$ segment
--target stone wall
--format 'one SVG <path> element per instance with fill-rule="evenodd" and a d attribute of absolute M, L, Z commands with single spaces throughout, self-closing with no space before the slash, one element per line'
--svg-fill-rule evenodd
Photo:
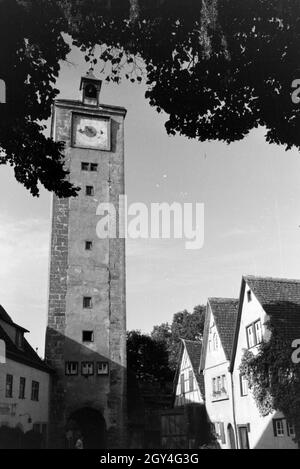
<path fill-rule="evenodd" d="M 95 229 L 100 218 L 95 215 L 100 202 L 113 202 L 117 208 L 119 196 L 124 194 L 124 134 L 123 125 L 125 110 L 107 107 L 101 111 L 88 109 L 76 102 L 61 101 L 56 104 L 54 123 L 56 140 L 66 141 L 66 165 L 70 172 L 70 181 L 82 189 L 77 197 L 68 199 L 53 198 L 51 252 L 49 294 L 49 311 L 46 344 L 46 358 L 56 371 L 56 376 L 53 381 L 51 405 L 52 447 L 62 447 L 66 425 L 72 414 L 84 407 L 99 411 L 106 421 L 108 448 L 126 448 L 126 304 L 125 281 L 125 240 L 98 239 Z M 112 125 L 112 147 L 110 152 L 75 148 L 71 148 L 71 127 L 73 110 L 110 116 Z M 94 361 L 108 361 L 110 366 L 109 376 L 98 376 L 82 377 L 79 371 L 78 376 L 65 376 L 65 361 Z M 95 339 L 91 344 L 82 344 L 82 330 L 93 330 Z M 98 173 L 81 171 L 81 162 L 98 163 Z M 92 296 L 93 305 L 91 310 L 83 310 L 83 296 Z M 85 185 L 94 185 L 95 195 L 89 198 L 85 194 Z M 86 240 L 93 240 L 93 252 L 85 252 L 84 245 Z"/>

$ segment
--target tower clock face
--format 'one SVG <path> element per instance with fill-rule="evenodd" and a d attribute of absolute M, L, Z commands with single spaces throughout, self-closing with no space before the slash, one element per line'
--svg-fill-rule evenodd
<path fill-rule="evenodd" d="M 74 147 L 88 148 L 100 150 L 110 150 L 110 119 L 108 118 L 90 116 L 75 114 L 73 116 L 73 135 L 72 142 Z"/>

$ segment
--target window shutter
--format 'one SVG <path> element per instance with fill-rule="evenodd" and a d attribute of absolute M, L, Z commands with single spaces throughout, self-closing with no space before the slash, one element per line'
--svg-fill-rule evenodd
<path fill-rule="evenodd" d="M 277 437 L 277 431 L 276 424 L 276 420 L 273 419 L 273 426 L 274 436 Z"/>
<path fill-rule="evenodd" d="M 226 444 L 225 431 L 224 427 L 224 423 L 222 422 L 220 422 L 220 426 L 221 438 L 222 444 Z"/>
<path fill-rule="evenodd" d="M 290 436 L 290 430 L 288 421 L 286 421 L 287 433 L 288 436 Z"/>

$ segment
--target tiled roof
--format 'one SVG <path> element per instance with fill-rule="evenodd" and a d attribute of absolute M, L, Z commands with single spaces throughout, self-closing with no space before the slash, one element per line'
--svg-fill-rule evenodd
<path fill-rule="evenodd" d="M 201 392 L 204 396 L 204 379 L 203 374 L 199 374 L 199 369 L 201 356 L 202 346 L 202 342 L 182 339 L 191 363 L 197 381 Z"/>
<path fill-rule="evenodd" d="M 210 305 L 212 313 L 214 317 L 217 330 L 225 353 L 226 359 L 230 360 L 234 336 L 237 316 L 238 312 L 239 299 L 219 298 L 210 298 L 208 301 Z"/>
<path fill-rule="evenodd" d="M 19 349 L 16 345 L 11 339 L 0 324 L 0 339 L 4 341 L 6 346 L 6 354 L 7 358 L 27 365 L 36 368 L 43 370 L 47 372 L 51 372 L 51 370 L 32 348 L 25 338 L 23 340 L 23 348 Z M 0 318 L 4 321 L 20 329 L 20 326 L 15 325 L 10 317 L 1 305 L 0 310 Z"/>
<path fill-rule="evenodd" d="M 282 279 L 267 277 L 244 276 L 244 280 L 253 292 L 265 311 L 270 317 L 274 326 L 279 327 L 281 332 L 283 332 L 286 339 L 300 338 L 300 280 L 286 279 Z"/>

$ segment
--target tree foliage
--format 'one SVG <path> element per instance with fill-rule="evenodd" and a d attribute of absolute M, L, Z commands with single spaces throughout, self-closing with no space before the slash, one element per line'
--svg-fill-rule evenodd
<path fill-rule="evenodd" d="M 196 341 L 201 340 L 203 335 L 206 307 L 200 305 L 195 307 L 193 313 L 189 313 L 187 309 L 174 315 L 172 324 L 164 323 L 159 326 L 154 326 L 151 336 L 156 342 L 166 344 L 169 357 L 169 364 L 173 371 L 176 370 L 178 363 L 178 358 L 180 349 L 181 339 Z"/>
<path fill-rule="evenodd" d="M 35 195 L 39 194 L 38 183 L 43 184 L 45 188 L 61 196 L 75 195 L 76 191 L 66 179 L 67 175 L 62 166 L 63 158 L 63 144 L 55 142 L 44 134 L 45 126 L 42 122 L 50 117 L 52 103 L 58 92 L 54 87 L 59 71 L 59 61 L 65 58 L 69 49 L 61 33 L 66 27 L 66 21 L 55 0 L 33 0 L 25 5 L 21 2 L 10 0 L 0 0 L 0 76 L 7 84 L 7 104 L 0 105 L 0 164 L 8 164 L 14 167 L 16 179 Z"/>
<path fill-rule="evenodd" d="M 292 359 L 292 354 L 291 341 L 284 333 L 284 327 L 276 327 L 272 320 L 266 324 L 271 333 L 271 339 L 261 344 L 258 355 L 254 355 L 251 351 L 245 351 L 241 365 L 240 370 L 247 380 L 249 386 L 261 415 L 266 416 L 275 411 L 279 411 L 283 413 L 289 422 L 295 426 L 296 434 L 296 440 L 300 445 L 300 373 L 299 364 L 294 363 Z"/>
<path fill-rule="evenodd" d="M 300 36 L 300 5 L 298 0 L 126 0 L 0 0 L 0 37 L 1 41 L 0 78 L 5 79 L 11 91 L 9 112 L 1 110 L 0 133 L 0 147 L 4 150 L 0 162 L 10 164 L 14 167 L 17 180 L 24 184 L 34 195 L 38 195 L 38 182 L 59 195 L 75 195 L 76 191 L 68 183 L 62 165 L 63 146 L 44 137 L 42 121 L 49 117 L 52 102 L 56 95 L 55 82 L 59 72 L 59 63 L 66 58 L 69 48 L 62 33 L 68 33 L 87 59 L 107 81 L 119 82 L 122 77 L 132 81 L 146 81 L 147 89 L 146 96 L 150 104 L 167 115 L 166 129 L 171 135 L 176 133 L 202 141 L 216 139 L 230 143 L 243 138 L 253 128 L 265 126 L 267 142 L 285 145 L 287 149 L 300 146 L 300 107 L 291 101 L 291 82 L 300 77 L 300 52 L 298 47 Z"/>
<path fill-rule="evenodd" d="M 169 367 L 168 360 L 168 354 L 164 343 L 155 341 L 148 335 L 143 334 L 139 331 L 130 331 L 127 335 L 127 365 L 130 372 L 134 374 L 137 380 L 141 382 L 156 383 L 162 383 L 171 379 L 172 379 L 172 373 Z"/>

